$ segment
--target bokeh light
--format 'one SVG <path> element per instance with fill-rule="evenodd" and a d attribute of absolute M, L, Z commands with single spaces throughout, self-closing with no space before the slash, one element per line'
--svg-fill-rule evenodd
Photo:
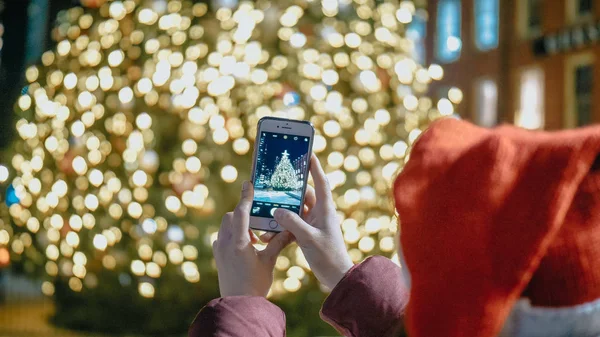
<path fill-rule="evenodd" d="M 268 116 L 308 120 L 316 127 L 314 147 L 328 176 L 350 256 L 357 262 L 371 254 L 393 255 L 397 222 L 389 196 L 390 185 L 409 157 L 410 147 L 433 119 L 455 114 L 455 104 L 462 102 L 462 91 L 452 87 L 445 98 L 434 101 L 426 96 L 427 84 L 444 76 L 440 65 L 422 66 L 414 61 L 414 43 L 403 35 L 416 9 L 411 1 L 315 1 L 245 2 L 211 11 L 205 3 L 150 1 L 108 1 L 95 10 L 76 7 L 65 12 L 56 30 L 57 48 L 44 54 L 41 63 L 26 69 L 27 86 L 16 103 L 18 137 L 11 160 L 0 165 L 0 183 L 7 185 L 7 197 L 0 211 L 0 267 L 10 259 L 25 259 L 45 271 L 42 292 L 52 297 L 56 280 L 62 279 L 76 293 L 101 283 L 104 271 L 130 277 L 140 297 L 152 298 L 161 292 L 160 279 L 173 274 L 190 287 L 202 283 L 203 273 L 215 273 L 210 244 L 215 239 L 221 215 L 235 207 L 242 181 L 250 177 L 252 154 L 258 119 Z M 292 246 L 277 260 L 276 279 L 270 297 L 296 292 L 311 283 L 310 270 L 300 250 Z"/>

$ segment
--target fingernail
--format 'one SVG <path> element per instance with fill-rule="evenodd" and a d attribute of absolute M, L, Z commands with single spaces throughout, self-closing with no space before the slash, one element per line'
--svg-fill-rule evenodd
<path fill-rule="evenodd" d="M 249 189 L 250 185 L 250 182 L 248 181 L 244 181 L 243 184 L 242 189 L 245 190 Z"/>

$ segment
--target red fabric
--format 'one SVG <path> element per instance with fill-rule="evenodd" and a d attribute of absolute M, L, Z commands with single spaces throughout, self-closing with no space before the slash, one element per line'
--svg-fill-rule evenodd
<path fill-rule="evenodd" d="M 213 300 L 201 309 L 189 329 L 188 334 L 189 337 L 243 337 L 248 336 L 281 337 L 285 336 L 285 315 L 281 309 L 263 297 L 247 296 L 231 296 Z"/>
<path fill-rule="evenodd" d="M 396 337 L 401 329 L 401 317 L 408 301 L 408 292 L 402 280 L 400 268 L 386 258 L 379 256 L 374 256 L 353 267 L 336 286 L 324 303 L 321 312 L 321 317 L 344 335 L 350 337 Z M 285 336 L 285 316 L 280 308 L 261 297 L 237 296 L 216 299 L 212 301 L 200 311 L 189 329 L 188 337 L 208 337 Z"/>
<path fill-rule="evenodd" d="M 388 259 L 380 256 L 373 256 L 351 269 L 333 290 L 324 303 L 321 312 L 321 318 L 337 329 L 343 335 L 349 337 L 397 337 L 402 327 L 402 317 L 408 301 L 408 292 L 402 278 L 400 268 Z"/>
<path fill-rule="evenodd" d="M 395 200 L 401 223 L 401 241 L 406 262 L 411 274 L 411 298 L 407 311 L 406 323 L 410 337 L 452 336 L 489 337 L 497 335 L 513 305 L 528 285 L 527 294 L 534 304 L 567 305 L 582 303 L 600 297 L 600 232 L 598 192 L 599 176 L 589 171 L 600 150 L 600 127 L 552 133 L 528 131 L 509 126 L 503 126 L 492 130 L 479 128 L 463 121 L 446 119 L 434 123 L 415 144 L 409 160 L 394 186 Z"/>

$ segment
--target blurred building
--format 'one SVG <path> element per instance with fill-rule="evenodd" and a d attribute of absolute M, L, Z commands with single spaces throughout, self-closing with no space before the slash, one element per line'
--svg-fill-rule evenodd
<path fill-rule="evenodd" d="M 432 86 L 433 95 L 446 96 L 450 88 L 455 86 L 461 89 L 463 96 L 460 112 L 463 117 L 485 126 L 492 126 L 501 122 L 509 122 L 532 129 L 550 129 L 570 128 L 593 123 L 600 123 L 600 70 L 595 61 L 600 62 L 600 0 L 428 0 L 429 19 L 427 24 L 426 53 L 426 63 L 438 63 L 444 67 L 444 79 Z"/>

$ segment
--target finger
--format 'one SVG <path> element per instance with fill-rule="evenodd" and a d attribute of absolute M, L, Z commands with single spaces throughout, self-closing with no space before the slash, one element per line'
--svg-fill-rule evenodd
<path fill-rule="evenodd" d="M 241 243 L 245 243 L 249 242 L 249 237 L 247 234 L 249 227 L 250 213 L 254 192 L 252 184 L 248 181 L 245 181 L 243 184 L 242 192 L 240 201 L 236 207 L 234 211 L 234 220 L 232 224 L 232 231 L 233 237 L 235 241 Z"/>
<path fill-rule="evenodd" d="M 274 236 L 267 246 L 264 250 L 260 252 L 261 255 L 268 258 L 274 258 L 278 256 L 282 250 L 294 240 L 294 236 L 288 231 L 284 231 Z"/>
<path fill-rule="evenodd" d="M 316 199 L 315 190 L 312 186 L 308 185 L 307 184 L 305 195 L 304 204 L 310 209 L 312 209 L 315 205 L 316 203 Z"/>
<path fill-rule="evenodd" d="M 303 207 L 303 211 L 302 215 L 303 219 L 306 219 L 309 213 L 310 213 L 310 209 L 305 205 Z"/>
<path fill-rule="evenodd" d="M 278 224 L 282 226 L 285 229 L 289 231 L 300 241 L 309 240 L 313 235 L 316 231 L 316 229 L 301 219 L 299 215 L 288 210 L 279 208 L 275 211 L 274 216 Z"/>
<path fill-rule="evenodd" d="M 248 233 L 249 233 L 250 241 L 253 245 L 254 244 L 258 243 L 259 239 L 256 235 L 252 230 L 249 230 Z"/>
<path fill-rule="evenodd" d="M 222 220 L 221 225 L 218 232 L 218 239 L 226 240 L 230 238 L 232 234 L 231 231 L 231 225 L 233 218 L 234 217 L 233 212 L 228 212 L 223 216 Z"/>
<path fill-rule="evenodd" d="M 219 245 L 218 240 L 215 240 L 212 245 L 213 255 L 213 257 L 215 258 L 215 262 L 218 258 L 218 247 Z"/>
<path fill-rule="evenodd" d="M 316 155 L 313 153 L 311 157 L 310 172 L 314 182 L 315 188 L 316 201 L 320 202 L 324 202 L 331 203 L 332 201 L 331 191 L 329 183 L 324 171 Z"/>
<path fill-rule="evenodd" d="M 266 232 L 260 236 L 260 241 L 264 242 L 262 243 L 267 243 L 271 241 L 273 237 L 274 237 L 278 234 L 277 233 L 271 232 Z"/>

